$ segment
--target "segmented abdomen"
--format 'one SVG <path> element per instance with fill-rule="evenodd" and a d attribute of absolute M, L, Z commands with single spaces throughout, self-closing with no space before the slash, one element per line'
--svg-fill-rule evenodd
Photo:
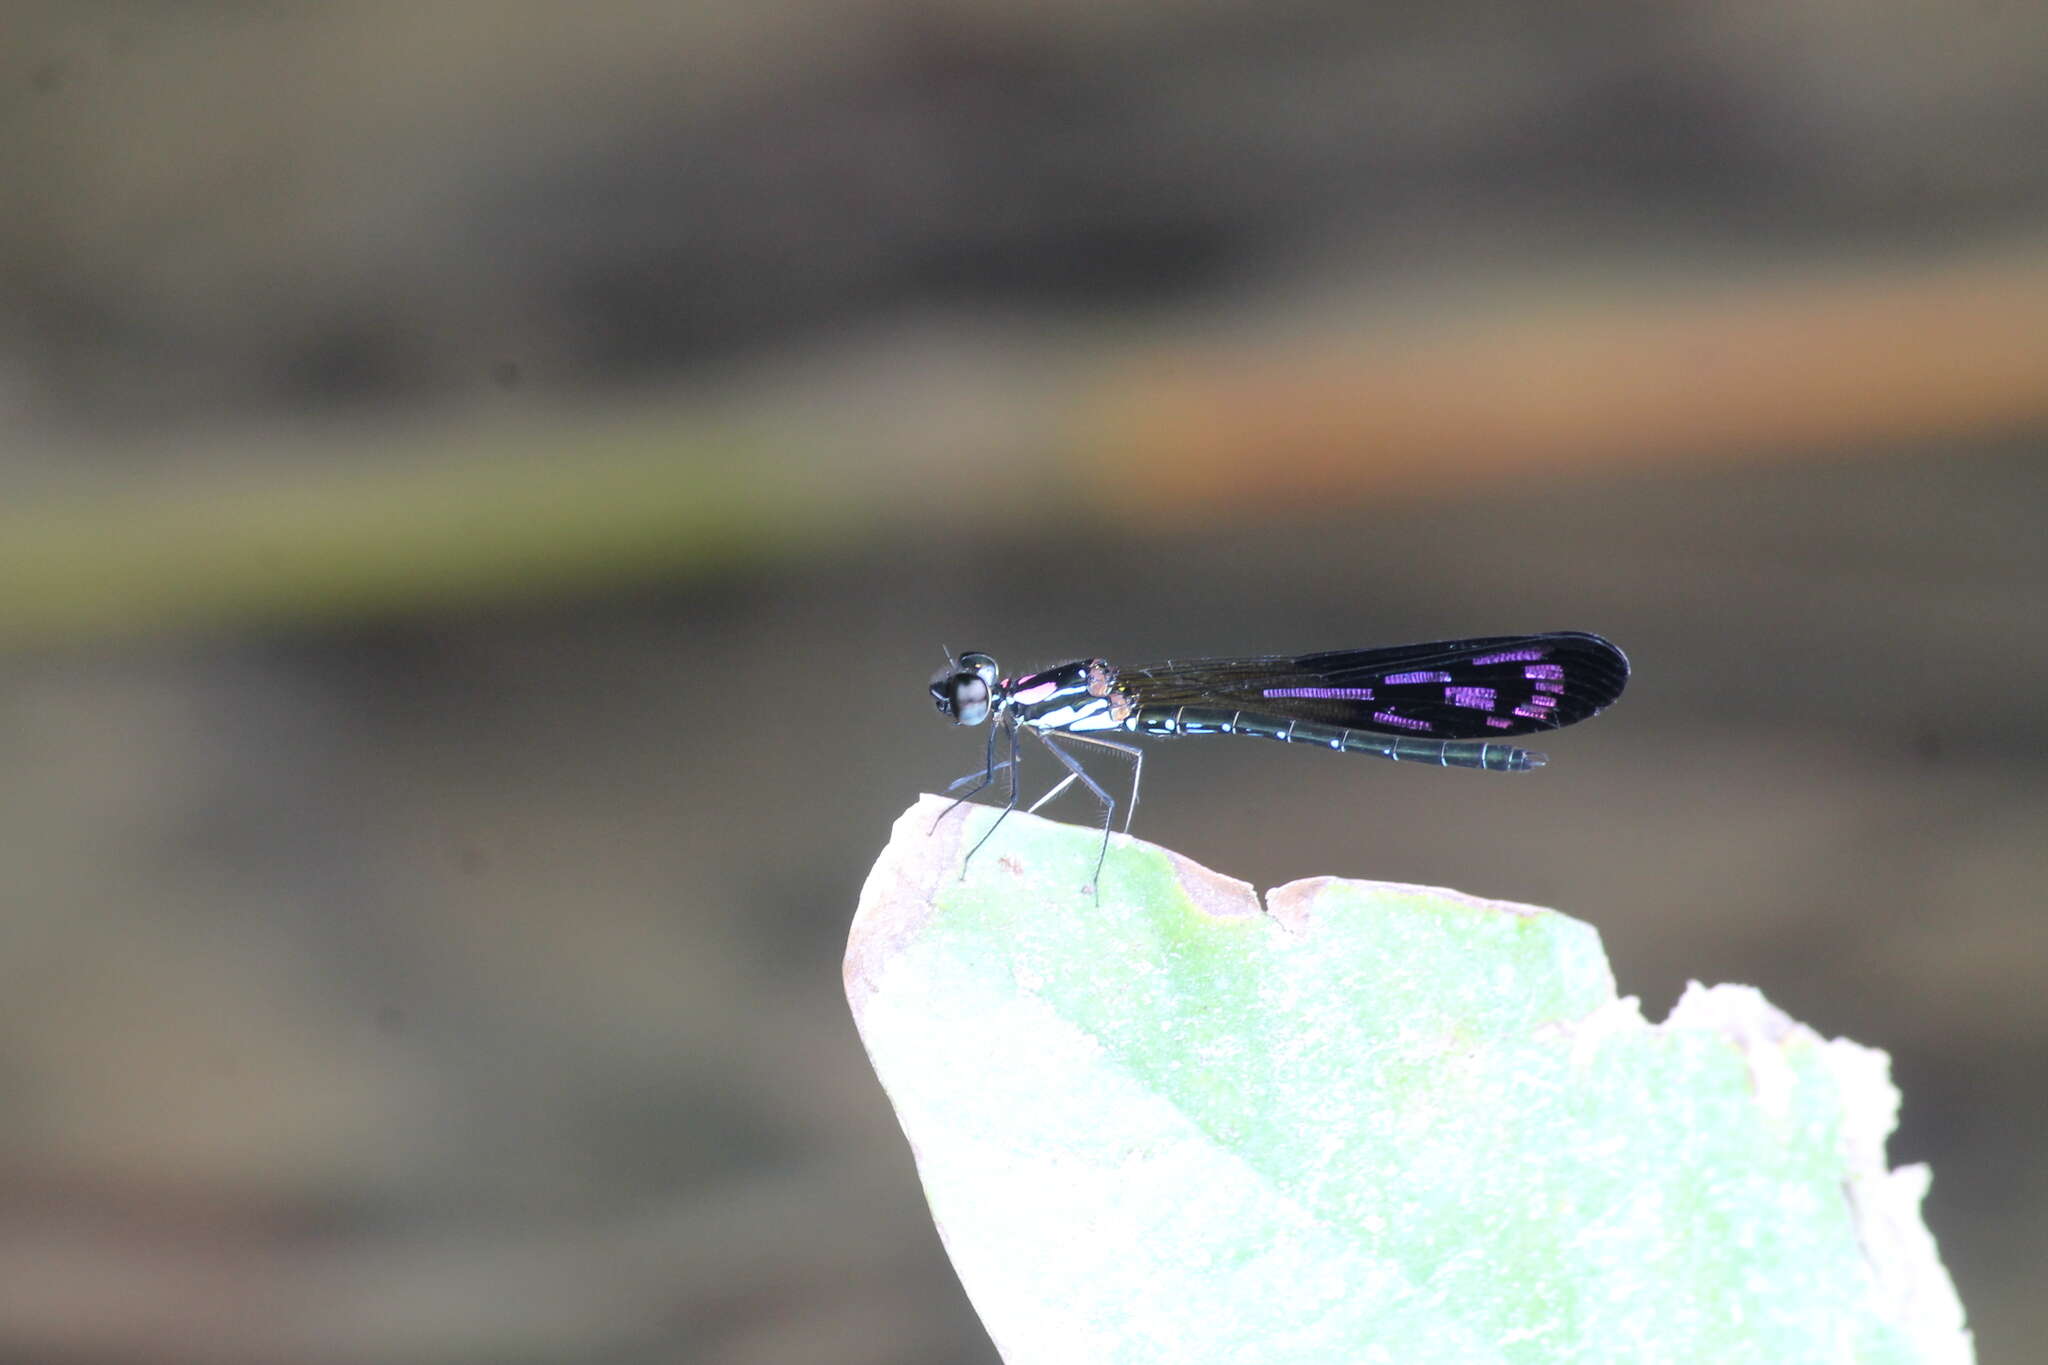
<path fill-rule="evenodd" d="M 1161 737 L 1204 734 L 1235 734 L 1317 746 L 1338 751 L 1370 754 L 1392 760 L 1495 771 L 1525 771 L 1544 765 L 1544 755 L 1509 745 L 1473 740 L 1438 741 L 1392 736 L 1317 722 L 1288 719 L 1227 708 L 1184 706 L 1139 709 L 1128 724 L 1137 733 Z"/>

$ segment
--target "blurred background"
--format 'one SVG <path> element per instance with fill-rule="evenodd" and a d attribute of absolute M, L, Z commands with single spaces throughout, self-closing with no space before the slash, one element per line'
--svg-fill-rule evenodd
<path fill-rule="evenodd" d="M 985 1365 L 995 1359 L 947 1266 L 840 994 L 838 960 L 862 878 L 899 810 L 980 762 L 980 738 L 941 725 L 924 690 L 943 645 L 992 651 L 1010 672 L 1095 652 L 1120 661 L 1558 629 L 1607 633 L 1636 661 L 1629 696 L 1520 780 L 1217 742 L 1154 748 L 1138 832 L 1259 885 L 1332 872 L 1550 903 L 1600 927 L 1623 988 L 1661 1018 L 1687 979 L 1747 981 L 1813 1027 L 1890 1050 L 1905 1101 L 1892 1158 L 1934 1165 L 1927 1214 L 1990 1362 L 2030 1359 L 2048 1332 L 2048 968 L 2040 891 L 2048 877 L 2048 7 L 2015 1 L 1638 3 L 815 0 L 360 0 L 348 5 L 7 0 L 0 8 L 0 1357 L 83 1362 L 702 1362 L 706 1365 Z"/>

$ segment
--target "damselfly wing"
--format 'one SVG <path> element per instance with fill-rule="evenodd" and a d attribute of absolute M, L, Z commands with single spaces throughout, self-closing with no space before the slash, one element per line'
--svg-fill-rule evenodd
<path fill-rule="evenodd" d="M 1118 685 L 1142 711 L 1184 706 L 1221 707 L 1391 735 L 1418 735 L 1441 739 L 1496 739 L 1558 728 L 1589 718 L 1617 699 L 1629 675 L 1623 652 L 1601 637 L 1578 632 L 1537 636 L 1501 637 L 1303 655 L 1173 661 L 1123 670 Z"/>

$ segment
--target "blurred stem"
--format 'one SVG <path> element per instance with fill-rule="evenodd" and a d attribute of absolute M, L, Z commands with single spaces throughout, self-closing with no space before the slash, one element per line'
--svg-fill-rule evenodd
<path fill-rule="evenodd" d="M 1159 347 L 1137 358 L 1104 413 L 1104 443 L 1118 458 L 1093 463 L 1104 499 L 1166 515 L 1203 515 L 1253 499 L 1309 505 L 1387 492 L 1501 488 L 1548 475 L 1774 455 L 1863 453 L 1911 441 L 1993 437 L 2048 427 L 2048 244 L 2033 242 L 1976 257 L 1909 263 L 1830 262 L 1826 268 L 1721 278 L 1547 279 L 1538 294 L 1488 291 L 1482 311 L 1460 317 L 1442 301 L 1415 322 L 1344 337 L 1322 335 L 1257 346 Z"/>
<path fill-rule="evenodd" d="M 1050 507 L 1096 512 L 1124 525 L 1166 516 L 1202 520 L 1410 492 L 1502 488 L 1605 467 L 1879 449 L 1909 440 L 1979 437 L 2048 426 L 2048 245 L 1977 258 L 1671 285 L 1668 279 L 1541 281 L 1541 292 L 1492 290 L 1457 324 L 1440 296 L 1372 331 L 1256 336 L 1198 347 L 1104 339 L 1071 358 L 1018 365 L 1015 355 L 893 395 L 862 384 L 836 403 L 809 392 L 762 398 L 749 424 L 714 425 L 684 410 L 580 420 L 566 415 L 481 419 L 411 435 L 367 427 L 342 448 L 310 451 L 297 435 L 232 462 L 164 461 L 162 449 L 80 461 L 92 474 L 39 493 L 19 489 L 0 512 L 0 646 L 216 624 L 353 619 L 702 574 L 997 515 L 1022 528 Z"/>
<path fill-rule="evenodd" d="M 292 461 L 286 469 L 172 470 L 98 489 L 16 501 L 0 518 L 0 644 L 251 620 L 306 621 L 397 613 L 488 599 L 573 591 L 683 574 L 753 559 L 776 560 L 847 534 L 858 525 L 858 512 L 818 470 L 794 470 L 736 442 L 682 444 L 668 434 L 650 450 L 587 448 L 549 455 L 430 456 L 364 468 Z"/>

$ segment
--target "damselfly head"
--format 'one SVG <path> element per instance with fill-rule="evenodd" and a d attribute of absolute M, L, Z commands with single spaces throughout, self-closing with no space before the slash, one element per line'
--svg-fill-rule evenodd
<path fill-rule="evenodd" d="M 959 725 L 977 725 L 988 719 L 997 683 L 998 669 L 996 662 L 989 655 L 971 652 L 961 656 L 955 664 L 935 674 L 930 685 L 930 691 L 939 712 Z"/>

